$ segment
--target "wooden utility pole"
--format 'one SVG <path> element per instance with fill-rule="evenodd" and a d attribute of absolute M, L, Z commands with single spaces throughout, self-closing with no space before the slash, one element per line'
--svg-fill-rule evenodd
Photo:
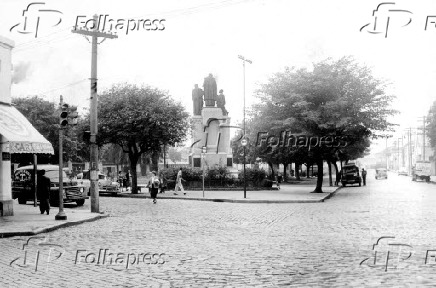
<path fill-rule="evenodd" d="M 91 92 L 90 115 L 90 152 L 91 156 L 90 163 L 90 179 L 91 184 L 90 188 L 91 198 L 91 212 L 99 213 L 99 202 L 98 179 L 98 147 L 96 143 L 96 139 L 98 131 L 97 126 L 98 125 L 97 110 L 97 43 L 98 37 L 102 37 L 103 41 L 107 38 L 117 38 L 117 36 L 111 33 L 107 33 L 98 31 L 99 24 L 97 14 L 92 17 L 94 21 L 92 30 L 78 29 L 78 27 L 74 27 L 75 29 L 71 32 L 92 37 L 92 48 L 91 71 Z"/>

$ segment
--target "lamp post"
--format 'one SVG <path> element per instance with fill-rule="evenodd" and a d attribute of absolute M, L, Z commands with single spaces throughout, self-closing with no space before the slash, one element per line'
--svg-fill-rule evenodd
<path fill-rule="evenodd" d="M 245 62 L 252 64 L 252 61 L 245 58 L 244 56 L 238 55 L 238 58 L 242 60 L 243 66 L 243 139 L 241 142 L 242 145 L 244 150 L 243 170 L 244 176 L 244 200 L 246 197 L 246 146 L 247 142 L 245 138 L 246 137 L 245 118 Z"/>
<path fill-rule="evenodd" d="M 202 160 L 202 181 L 203 195 L 203 199 L 205 195 L 204 188 L 204 177 L 205 179 L 204 170 L 204 156 L 206 152 L 206 146 L 203 146 L 202 149 L 202 156 L 201 154 Z"/>

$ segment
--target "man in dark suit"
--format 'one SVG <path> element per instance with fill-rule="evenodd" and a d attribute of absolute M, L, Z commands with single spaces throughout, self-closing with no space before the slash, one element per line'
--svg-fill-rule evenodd
<path fill-rule="evenodd" d="M 45 170 L 41 170 L 37 172 L 37 191 L 38 197 L 40 201 L 40 210 L 43 215 L 45 211 L 49 216 L 50 204 L 50 188 L 51 184 L 49 178 L 45 176 Z"/>

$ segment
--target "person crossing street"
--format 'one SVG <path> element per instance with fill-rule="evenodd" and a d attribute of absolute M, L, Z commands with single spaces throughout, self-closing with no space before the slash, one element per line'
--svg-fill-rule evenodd
<path fill-rule="evenodd" d="M 182 168 L 180 168 L 177 174 L 176 182 L 175 191 L 174 195 L 178 195 L 177 193 L 179 189 L 183 192 L 184 195 L 186 195 L 186 191 L 185 193 L 182 183 L 182 179 L 184 182 L 184 179 L 182 177 Z"/>

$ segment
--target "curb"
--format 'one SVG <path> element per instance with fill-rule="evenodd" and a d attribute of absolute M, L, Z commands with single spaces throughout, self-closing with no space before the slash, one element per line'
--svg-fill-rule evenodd
<path fill-rule="evenodd" d="M 268 204 L 276 204 L 299 203 L 318 203 L 323 202 L 328 199 L 334 196 L 338 190 L 343 187 L 338 187 L 334 192 L 324 193 L 328 195 L 323 198 L 315 200 L 245 200 L 231 199 L 209 198 L 194 198 L 165 196 L 158 196 L 157 200 L 158 199 L 169 199 L 199 201 L 219 202 L 234 203 L 245 203 Z M 138 195 L 138 196 L 130 194 L 125 195 L 120 194 L 116 197 L 129 198 L 150 199 L 150 196 L 146 196 L 145 193 L 142 195 Z"/>
<path fill-rule="evenodd" d="M 36 229 L 31 231 L 27 231 L 7 232 L 0 232 L 0 238 L 6 238 L 16 236 L 33 236 L 38 234 L 50 232 L 58 229 L 78 225 L 83 223 L 90 222 L 100 219 L 105 218 L 109 216 L 109 214 L 101 213 L 98 215 L 96 215 L 92 218 L 75 221 L 69 222 L 60 223 L 49 227 Z"/>

